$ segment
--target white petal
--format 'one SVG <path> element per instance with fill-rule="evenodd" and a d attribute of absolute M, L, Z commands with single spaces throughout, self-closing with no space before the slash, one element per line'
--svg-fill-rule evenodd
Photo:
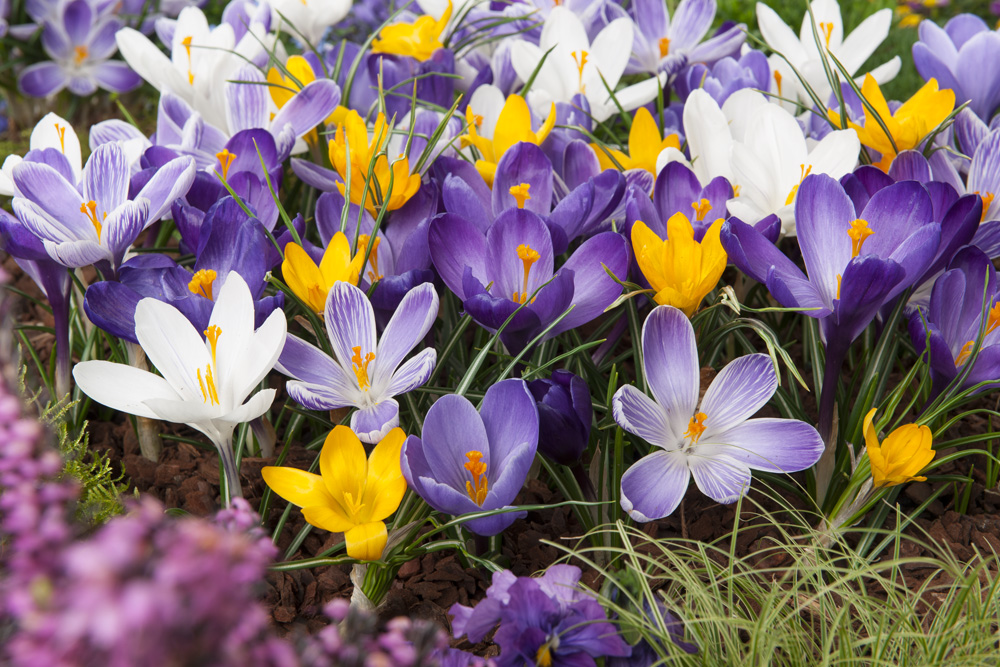
<path fill-rule="evenodd" d="M 143 402 L 152 399 L 177 400 L 178 396 L 166 380 L 152 373 L 129 366 L 105 361 L 87 361 L 76 364 L 72 372 L 77 385 L 85 394 L 98 403 L 126 413 L 153 419 L 160 418 Z"/>

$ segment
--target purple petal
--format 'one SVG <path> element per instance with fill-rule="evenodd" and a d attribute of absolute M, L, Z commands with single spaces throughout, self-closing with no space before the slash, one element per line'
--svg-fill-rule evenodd
<path fill-rule="evenodd" d="M 492 214 L 489 200 L 483 201 L 466 181 L 450 173 L 445 179 L 442 186 L 442 199 L 447 211 L 472 223 L 484 236 L 492 222 Z"/>
<path fill-rule="evenodd" d="M 83 172 L 83 192 L 86 199 L 96 201 L 98 215 L 112 212 L 128 199 L 130 172 L 130 166 L 122 148 L 116 142 L 99 146 L 88 159 Z"/>
<path fill-rule="evenodd" d="M 517 207 L 516 201 L 510 192 L 510 188 L 526 183 L 530 185 L 529 192 L 530 197 L 524 205 L 526 209 L 543 216 L 548 214 L 551 209 L 553 188 L 551 162 L 538 145 L 525 142 L 519 142 L 506 151 L 498 162 L 492 190 L 492 205 L 493 215 L 497 216 L 504 210 Z"/>
<path fill-rule="evenodd" d="M 765 354 L 754 354 L 738 358 L 729 363 L 713 380 L 702 401 L 700 409 L 707 416 L 705 421 L 706 431 L 702 436 L 709 439 L 713 434 L 725 432 L 749 418 L 764 406 L 774 393 L 778 385 L 776 373 L 770 357 Z"/>
<path fill-rule="evenodd" d="M 396 401 L 390 398 L 381 401 L 375 405 L 359 409 L 352 415 L 350 427 L 362 442 L 369 444 L 375 444 L 381 441 L 391 430 L 399 425 L 399 407 Z"/>
<path fill-rule="evenodd" d="M 264 77 L 256 68 L 246 65 L 234 72 L 231 80 L 223 83 L 226 106 L 227 120 L 230 132 L 234 134 L 242 130 L 259 128 L 264 130 L 270 126 L 268 115 L 268 89 Z M 235 83 L 237 81 L 254 83 Z"/>
<path fill-rule="evenodd" d="M 140 199 L 133 202 L 127 202 L 111 213 L 104 223 L 102 230 L 102 243 L 114 257 L 113 263 L 116 268 L 122 261 L 126 252 L 145 227 L 149 212 L 149 204 L 147 199 Z"/>
<path fill-rule="evenodd" d="M 627 241 L 620 235 L 615 232 L 603 232 L 585 241 L 565 263 L 560 271 L 574 271 L 573 311 L 554 328 L 550 335 L 555 335 L 586 323 L 599 316 L 621 293 L 621 286 L 607 274 L 605 267 L 620 279 L 624 279 L 628 272 L 629 255 Z"/>
<path fill-rule="evenodd" d="M 470 268 L 473 276 L 483 284 L 489 282 L 486 277 L 485 262 L 487 250 L 485 236 L 471 223 L 453 214 L 442 214 L 431 220 L 428 238 L 430 254 L 436 270 L 449 289 L 464 301 L 466 297 L 463 286 L 463 280 L 466 267 Z"/>
<path fill-rule="evenodd" d="M 402 364 L 393 375 L 390 383 L 383 393 L 388 396 L 395 396 L 407 393 L 427 382 L 436 365 L 437 353 L 434 348 L 427 348 Z"/>
<path fill-rule="evenodd" d="M 725 432 L 711 436 L 711 442 L 699 443 L 694 450 L 700 456 L 714 457 L 721 455 L 737 460 L 751 468 L 764 471 L 789 473 L 807 469 L 817 462 L 824 449 L 823 441 L 814 427 L 798 420 L 765 418 L 748 420 Z"/>
<path fill-rule="evenodd" d="M 666 452 L 658 451 L 644 457 L 630 467 L 623 475 L 621 481 L 621 506 L 635 521 L 646 522 L 666 517 L 674 511 L 684 497 L 690 478 L 687 456 L 680 452 Z"/>
<path fill-rule="evenodd" d="M 333 286 L 327 298 L 325 313 L 326 326 L 335 358 L 344 369 L 352 368 L 352 359 L 355 355 L 354 348 L 358 348 L 362 360 L 370 353 L 375 354 L 377 346 L 374 311 L 364 292 L 348 282 L 338 281 Z"/>
<path fill-rule="evenodd" d="M 487 233 L 486 242 L 486 276 L 494 283 L 491 292 L 511 299 L 515 293 L 530 296 L 553 275 L 554 256 L 549 231 L 540 217 L 527 209 L 510 208 L 502 212 Z M 520 257 L 522 245 L 538 254 L 537 261 L 530 265 L 526 276 L 524 260 Z"/>
<path fill-rule="evenodd" d="M 290 124 L 293 128 L 293 134 L 297 137 L 301 137 L 321 123 L 333 112 L 340 100 L 341 92 L 339 86 L 334 82 L 328 79 L 321 79 L 309 83 L 291 98 L 278 112 L 270 126 L 274 128 L 283 128 L 285 124 Z"/>
<path fill-rule="evenodd" d="M 434 479 L 464 493 L 467 481 L 471 481 L 471 477 L 464 467 L 468 460 L 466 452 L 477 451 L 483 454 L 483 461 L 491 462 L 490 449 L 491 445 L 482 418 L 468 399 L 455 395 L 445 395 L 437 400 L 426 413 L 421 440 L 423 444 L 422 450 Z M 487 478 L 492 477 L 497 471 L 487 468 Z"/>
<path fill-rule="evenodd" d="M 143 82 L 142 78 L 137 74 L 124 62 L 115 60 L 103 62 L 94 69 L 93 75 L 101 87 L 107 90 L 118 93 L 125 93 L 139 87 Z"/>
<path fill-rule="evenodd" d="M 851 259 L 852 246 L 847 231 L 855 217 L 854 207 L 841 186 L 833 179 L 823 174 L 813 174 L 802 181 L 795 204 L 795 214 L 799 243 L 810 280 L 822 295 L 824 303 L 832 303 L 837 293 L 837 277 Z"/>
<path fill-rule="evenodd" d="M 82 195 L 53 168 L 44 164 L 23 161 L 14 167 L 12 175 L 15 186 L 22 196 L 51 218 L 70 230 L 70 235 L 77 238 L 94 233 L 93 229 L 86 217 L 79 212 L 83 199 Z M 91 227 L 89 232 L 86 227 Z"/>
<path fill-rule="evenodd" d="M 632 385 L 624 385 L 615 393 L 612 403 L 614 421 L 628 432 L 638 436 L 648 443 L 663 448 L 673 448 L 680 436 L 672 431 L 667 415 L 659 405 Z"/>
<path fill-rule="evenodd" d="M 698 487 L 705 495 L 722 504 L 730 504 L 739 499 L 749 488 L 751 480 L 751 474 L 748 466 L 738 459 L 723 454 L 701 455 L 699 449 L 695 449 L 688 458 L 688 464 L 692 475 Z"/>
<path fill-rule="evenodd" d="M 403 299 L 386 327 L 378 344 L 372 385 L 376 388 L 387 386 L 393 382 L 393 376 L 403 359 L 427 334 L 437 317 L 438 311 L 438 296 L 432 284 L 424 283 L 411 290 Z"/>
<path fill-rule="evenodd" d="M 675 11 L 669 33 L 672 39 L 671 46 L 680 49 L 688 49 L 698 44 L 703 38 L 711 26 L 716 10 L 715 0 L 683 0 Z"/>
<path fill-rule="evenodd" d="M 684 432 L 689 421 L 694 414 L 698 402 L 700 386 L 700 370 L 694 332 L 689 320 L 681 310 L 668 306 L 657 306 L 649 315 L 643 326 L 642 338 L 643 368 L 648 383 L 657 401 L 666 414 L 672 432 L 678 435 Z"/>
<path fill-rule="evenodd" d="M 533 459 L 538 439 L 538 424 L 537 407 L 524 381 L 517 379 L 508 379 L 495 384 L 488 389 L 483 400 L 480 411 L 481 416 L 490 446 L 489 464 L 496 470 L 505 470 L 517 453 L 527 446 L 531 453 L 524 455 L 523 451 L 517 458 L 525 456 L 527 460 L 518 487 L 523 483 L 523 479 Z M 513 501 L 512 495 L 508 498 L 501 500 L 502 505 Z"/>
<path fill-rule="evenodd" d="M 47 97 L 65 88 L 69 80 L 67 74 L 60 66 L 53 62 L 41 62 L 26 67 L 20 74 L 18 78 L 18 87 L 25 94 L 32 97 Z"/>
<path fill-rule="evenodd" d="M 136 196 L 150 199 L 150 223 L 161 218 L 170 207 L 174 200 L 185 195 L 193 183 L 196 171 L 194 161 L 188 157 L 181 157 L 173 160 L 160 167 L 149 181 Z"/>

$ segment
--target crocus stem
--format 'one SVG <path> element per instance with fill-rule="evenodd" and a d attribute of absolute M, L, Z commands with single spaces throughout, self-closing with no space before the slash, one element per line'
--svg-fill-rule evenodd
<path fill-rule="evenodd" d="M 137 420 L 137 435 L 142 456 L 156 463 L 162 451 L 162 443 L 158 431 L 157 420 L 139 416 Z M 130 365 L 141 370 L 148 370 L 144 351 L 139 345 L 132 343 L 126 343 Z"/>
<path fill-rule="evenodd" d="M 597 501 L 595 489 L 587 471 L 584 468 L 581 462 L 578 461 L 570 467 L 575 479 L 580 487 L 582 494 L 584 500 L 590 502 Z"/>
<path fill-rule="evenodd" d="M 223 483 L 222 496 L 224 507 L 229 508 L 233 498 L 242 498 L 243 496 L 239 476 L 239 472 L 236 466 L 235 460 L 235 456 L 232 445 L 232 433 L 224 437 L 223 442 L 216 444 L 223 467 Z"/>
<path fill-rule="evenodd" d="M 55 375 L 55 390 L 57 395 L 56 399 L 60 399 L 70 393 L 71 362 L 71 356 L 69 329 L 69 314 L 70 306 L 69 299 L 61 297 L 50 300 L 53 314 L 55 339 L 56 368 Z"/>
<path fill-rule="evenodd" d="M 834 470 L 838 437 L 834 432 L 834 421 L 836 410 L 836 393 L 842 368 L 846 355 L 847 347 L 841 344 L 832 342 L 827 346 L 822 391 L 820 397 L 818 431 L 825 445 L 825 449 L 816 466 L 816 499 L 818 503 L 823 504 Z"/>

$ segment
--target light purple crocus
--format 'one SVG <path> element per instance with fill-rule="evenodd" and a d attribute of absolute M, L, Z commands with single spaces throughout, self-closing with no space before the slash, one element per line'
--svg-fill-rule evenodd
<path fill-rule="evenodd" d="M 650 312 L 642 331 L 643 369 L 655 401 L 630 384 L 618 389 L 612 401 L 614 419 L 622 428 L 658 448 L 630 467 L 621 478 L 621 506 L 635 521 L 645 522 L 671 515 L 683 498 L 691 476 L 702 493 L 723 504 L 733 503 L 749 489 L 752 470 L 789 473 L 806 469 L 816 463 L 823 451 L 823 443 L 814 427 L 798 420 L 769 418 L 751 419 L 769 400 L 777 388 L 777 377 L 771 360 L 766 354 L 752 354 L 733 360 L 718 374 L 699 403 L 700 369 L 693 326 L 681 310 L 662 305 Z"/>
<path fill-rule="evenodd" d="M 536 452 L 538 436 L 538 417 L 535 403 L 524 381 L 517 379 L 508 379 L 495 384 L 488 389 L 478 412 L 469 400 L 460 395 L 446 395 L 437 400 L 427 412 L 420 437 L 411 434 L 403 444 L 401 459 L 402 471 L 409 485 L 434 509 L 453 515 L 461 515 L 509 507 L 522 487 Z M 496 535 L 527 513 L 511 511 L 467 521 L 464 525 L 476 534 L 486 536 Z"/>
<path fill-rule="evenodd" d="M 47 164 L 25 161 L 15 166 L 11 173 L 18 195 L 12 200 L 13 209 L 21 223 L 42 240 L 50 257 L 65 266 L 73 268 L 97 264 L 114 274 L 132 243 L 147 226 L 161 218 L 174 200 L 187 192 L 195 176 L 195 163 L 188 157 L 174 159 L 163 166 L 134 197 L 129 197 L 131 167 L 124 149 L 116 143 L 109 143 L 95 149 L 84 168 L 80 186 L 67 180 L 66 176 Z"/>
<path fill-rule="evenodd" d="M 710 66 L 703 63 L 692 63 L 681 72 L 675 84 L 679 97 L 684 100 L 693 89 L 703 88 L 721 107 L 733 92 L 746 88 L 752 88 L 760 90 L 768 90 L 770 85 L 770 68 L 766 56 L 760 51 L 750 49 L 738 58 L 726 56 Z"/>
<path fill-rule="evenodd" d="M 716 13 L 716 0 L 682 0 L 671 18 L 664 0 L 633 0 L 631 14 L 635 24 L 635 35 L 631 58 L 625 73 L 664 72 L 672 76 L 689 63 L 702 63 L 710 65 L 723 57 L 736 55 L 745 40 L 745 25 L 731 25 L 707 40 L 702 41 L 710 28 Z"/>
<path fill-rule="evenodd" d="M 399 424 L 399 406 L 394 397 L 409 392 L 427 381 L 436 363 L 436 349 L 426 348 L 403 364 L 403 359 L 425 336 L 437 317 L 439 300 L 432 284 L 424 283 L 411 290 L 403 299 L 378 341 L 373 307 L 362 290 L 346 282 L 336 282 L 328 295 L 325 310 L 326 328 L 334 354 L 332 358 L 316 347 L 290 334 L 275 368 L 293 378 L 286 386 L 287 393 L 304 407 L 314 410 L 328 410 L 346 407 L 359 408 L 351 417 L 351 428 L 364 443 L 376 444 Z"/>
<path fill-rule="evenodd" d="M 989 122 L 1000 103 L 1000 34 L 990 29 L 982 19 L 972 14 L 961 14 L 949 20 L 943 29 L 931 21 L 922 21 L 919 26 L 919 41 L 912 46 L 913 59 L 917 70 L 926 81 L 934 77 L 942 89 L 949 88 L 955 92 L 956 105 L 968 101 L 972 110 L 984 121 Z"/>
<path fill-rule="evenodd" d="M 33 64 L 23 70 L 17 80 L 22 93 L 35 97 L 46 97 L 67 88 L 75 95 L 85 96 L 93 93 L 99 88 L 120 93 L 136 89 L 143 81 L 125 62 L 108 60 L 117 50 L 115 34 L 124 24 L 108 11 L 101 12 L 87 0 L 76 0 L 58 6 L 61 10 L 43 24 L 42 44 L 51 61 Z"/>

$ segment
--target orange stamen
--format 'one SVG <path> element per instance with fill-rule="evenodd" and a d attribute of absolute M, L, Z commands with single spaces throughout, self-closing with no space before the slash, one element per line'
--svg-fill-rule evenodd
<path fill-rule="evenodd" d="M 361 346 L 352 347 L 353 354 L 352 359 L 353 368 L 360 388 L 364 391 L 368 391 L 370 384 L 368 373 L 368 366 L 375 358 L 375 354 L 369 351 L 362 360 L 361 354 Z"/>
<path fill-rule="evenodd" d="M 213 270 L 207 270 L 203 269 L 196 272 L 193 276 L 188 285 L 189 291 L 194 294 L 199 294 L 210 300 L 214 300 L 213 291 L 213 285 L 214 281 L 217 277 L 217 273 Z"/>
<path fill-rule="evenodd" d="M 705 217 L 712 208 L 709 200 L 705 198 L 701 198 L 699 202 L 693 202 L 691 205 L 694 210 L 696 218 L 696 221 L 704 221 Z"/>
<path fill-rule="evenodd" d="M 481 461 L 483 456 L 482 452 L 474 450 L 466 454 L 468 460 L 464 465 L 465 469 L 469 472 L 472 477 L 472 481 L 466 481 L 467 494 L 478 506 L 482 507 L 488 492 L 488 481 L 485 477 L 485 473 L 487 468 L 487 464 Z"/>
<path fill-rule="evenodd" d="M 861 219 L 857 219 L 851 222 L 851 227 L 847 232 L 852 241 L 852 258 L 859 255 L 863 245 L 867 238 L 874 233 L 868 226 L 867 222 Z"/>
<path fill-rule="evenodd" d="M 706 429 L 704 423 L 708 416 L 701 412 L 698 412 L 690 419 L 687 431 L 683 434 L 685 438 L 690 438 L 693 444 L 697 444 L 699 439 Z"/>
<path fill-rule="evenodd" d="M 237 156 L 236 154 L 232 153 L 225 147 L 221 152 L 215 153 L 221 167 L 223 180 L 227 180 L 228 176 L 228 170 Z"/>
<path fill-rule="evenodd" d="M 523 304 L 527 301 L 529 293 L 528 290 L 528 280 L 531 266 L 540 259 L 540 254 L 536 251 L 526 244 L 520 244 L 516 251 L 520 260 L 522 261 L 524 269 L 523 280 L 523 292 L 514 292 L 512 299 L 519 304 Z"/>
<path fill-rule="evenodd" d="M 509 190 L 510 194 L 516 199 L 518 209 L 523 209 L 526 201 L 527 200 L 532 198 L 529 193 L 530 183 L 521 183 L 518 185 L 512 186 Z"/>

